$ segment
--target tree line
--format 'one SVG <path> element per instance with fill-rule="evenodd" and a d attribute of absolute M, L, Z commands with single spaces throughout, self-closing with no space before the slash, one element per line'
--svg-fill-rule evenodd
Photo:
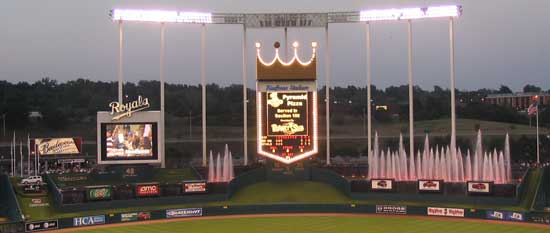
<path fill-rule="evenodd" d="M 61 83 L 51 78 L 44 78 L 33 83 L 23 82 L 13 83 L 6 81 L 0 81 L 0 112 L 6 123 L 7 131 L 23 128 L 30 122 L 30 112 L 38 112 L 43 116 L 37 123 L 53 129 L 62 129 L 70 123 L 87 122 L 95 122 L 96 111 L 110 111 L 108 104 L 117 100 L 117 82 L 107 82 L 79 79 Z M 529 120 L 525 114 L 509 107 L 486 104 L 483 99 L 489 94 L 499 94 L 512 93 L 511 89 L 501 85 L 498 89 L 482 89 L 470 91 L 456 90 L 457 102 L 457 117 L 502 122 L 528 124 Z M 208 125 L 242 124 L 242 85 L 233 85 L 222 87 L 215 84 L 206 85 L 207 99 Z M 375 122 L 408 121 L 408 85 L 386 87 L 382 89 L 372 85 L 372 97 L 373 115 Z M 167 115 L 178 117 L 201 116 L 201 85 L 165 84 L 165 105 Z M 415 121 L 430 120 L 450 117 L 450 90 L 435 85 L 431 91 L 414 86 L 414 99 Z M 349 86 L 345 87 L 335 87 L 330 91 L 331 111 L 358 117 L 364 116 L 367 102 L 365 87 Z M 151 110 L 159 110 L 159 81 L 140 81 L 136 83 L 124 83 L 124 99 L 133 100 L 139 95 L 150 98 Z M 550 127 L 550 108 L 541 108 L 541 123 Z M 248 108 L 254 110 L 255 102 L 254 90 L 248 89 Z M 525 85 L 523 92 L 542 92 L 542 88 L 532 85 Z M 320 103 L 325 100 L 325 87 L 321 87 L 318 92 Z M 319 103 L 319 112 L 323 114 L 325 105 Z M 250 119 L 254 119 L 255 111 L 249 110 Z"/>

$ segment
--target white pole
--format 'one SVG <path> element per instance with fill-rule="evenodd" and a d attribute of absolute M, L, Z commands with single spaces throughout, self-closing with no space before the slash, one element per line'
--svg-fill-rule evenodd
<path fill-rule="evenodd" d="M 205 24 L 202 25 L 201 40 L 201 73 L 202 95 L 202 151 L 203 159 L 202 163 L 205 168 L 207 165 L 206 136 L 206 80 L 205 71 L 206 73 L 205 65 L 206 61 L 205 56 L 206 56 L 205 51 L 205 44 L 206 28 Z"/>
<path fill-rule="evenodd" d="M 23 162 L 23 157 L 22 142 L 20 142 L 20 177 L 23 177 L 23 166 L 24 160 Z"/>
<path fill-rule="evenodd" d="M 28 158 L 27 165 L 27 175 L 30 176 L 31 174 L 31 168 L 30 161 L 31 163 L 30 154 L 31 153 L 30 146 L 30 136 L 28 133 L 27 149 Z"/>
<path fill-rule="evenodd" d="M 164 64 L 165 42 L 165 24 L 161 22 L 160 41 L 160 61 L 159 68 L 160 90 L 160 107 L 161 119 L 160 126 L 162 135 L 160 135 L 162 138 L 162 142 L 160 145 L 162 159 L 161 157 L 161 168 L 165 168 L 166 162 L 165 147 L 166 143 L 165 138 L 165 95 L 164 90 L 165 92 L 164 77 Z"/>
<path fill-rule="evenodd" d="M 329 45 L 329 40 L 328 23 L 325 28 L 325 36 L 326 40 L 325 51 L 326 49 L 325 55 L 326 65 L 325 63 L 326 73 L 325 75 L 326 79 L 326 87 L 325 85 L 326 97 L 325 101 L 326 107 L 326 164 L 330 166 L 330 70 Z"/>
<path fill-rule="evenodd" d="M 287 59 L 288 59 L 288 32 L 287 27 L 284 27 L 284 58 Z"/>
<path fill-rule="evenodd" d="M 409 92 L 409 141 L 410 145 L 409 146 L 409 150 L 411 155 L 414 155 L 414 119 L 413 92 L 413 77 L 412 44 L 412 21 L 408 20 L 408 56 L 408 70 Z"/>
<path fill-rule="evenodd" d="M 536 111 L 536 135 L 537 139 L 536 141 L 537 145 L 536 149 L 537 153 L 537 165 L 540 165 L 540 151 L 539 147 L 540 143 L 539 134 L 539 111 L 538 104 L 537 102 Z"/>
<path fill-rule="evenodd" d="M 37 154 L 37 175 L 41 174 L 40 173 L 40 157 L 38 153 Z M 37 145 L 36 147 L 38 147 Z"/>
<path fill-rule="evenodd" d="M 450 45 L 450 74 L 451 108 L 451 152 L 456 154 L 456 121 L 455 88 L 455 66 L 454 68 L 455 62 L 454 53 L 455 51 L 454 46 L 454 26 L 453 19 L 451 16 L 449 23 Z"/>
<path fill-rule="evenodd" d="M 118 75 L 118 99 L 119 103 L 122 103 L 123 99 L 123 53 L 122 55 L 123 49 L 123 29 L 122 20 L 119 20 L 119 46 Z"/>
<path fill-rule="evenodd" d="M 368 149 L 368 157 L 372 159 L 372 143 L 371 145 L 372 140 L 371 136 L 372 134 L 371 129 L 372 131 L 371 118 L 372 114 L 371 109 L 371 84 L 372 80 L 371 65 L 371 42 L 370 23 L 366 23 L 366 35 L 367 57 L 367 137 L 368 143 L 367 141 Z"/>
<path fill-rule="evenodd" d="M 10 176 L 13 176 L 13 142 L 11 142 L 10 145 L 10 172 L 11 172 Z"/>
<path fill-rule="evenodd" d="M 242 45 L 243 55 L 242 67 L 243 97 L 243 145 L 244 163 L 245 167 L 248 163 L 248 130 L 247 123 L 248 125 L 247 106 L 248 102 L 247 95 L 247 67 L 246 63 L 247 55 L 246 57 L 247 49 L 247 42 L 246 25 L 243 24 L 243 41 Z"/>

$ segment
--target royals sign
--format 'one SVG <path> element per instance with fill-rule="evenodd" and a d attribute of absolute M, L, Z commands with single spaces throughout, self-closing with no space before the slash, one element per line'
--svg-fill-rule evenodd
<path fill-rule="evenodd" d="M 111 112 L 112 120 L 118 120 L 124 117 L 131 117 L 133 113 L 149 108 L 150 106 L 148 98 L 143 98 L 142 96 L 138 96 L 138 99 L 130 102 L 125 103 L 117 102 L 111 102 L 109 105 L 110 109 L 111 107 Z"/>

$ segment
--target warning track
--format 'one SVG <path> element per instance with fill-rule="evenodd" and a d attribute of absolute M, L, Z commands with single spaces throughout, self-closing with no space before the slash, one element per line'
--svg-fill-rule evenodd
<path fill-rule="evenodd" d="M 90 226 L 71 228 L 49 231 L 47 232 L 73 232 L 88 229 L 97 229 L 117 227 L 126 226 L 174 222 L 187 221 L 201 221 L 205 220 L 228 219 L 251 218 L 287 217 L 365 217 L 372 217 L 376 216 L 378 217 L 383 216 L 389 218 L 426 219 L 435 220 L 455 221 L 466 222 L 472 222 L 492 224 L 502 224 L 509 225 L 524 226 L 542 229 L 550 229 L 550 225 L 522 222 L 517 222 L 501 221 L 480 219 L 462 218 L 426 216 L 400 215 L 365 214 L 347 213 L 281 213 L 279 214 L 257 214 L 235 215 L 209 216 L 185 218 L 164 219 L 121 223 L 110 224 Z"/>

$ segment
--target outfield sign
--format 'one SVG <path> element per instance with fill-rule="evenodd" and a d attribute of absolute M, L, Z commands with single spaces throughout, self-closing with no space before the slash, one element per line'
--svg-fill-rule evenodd
<path fill-rule="evenodd" d="M 206 193 L 207 191 L 207 183 L 205 182 L 191 182 L 187 183 L 184 183 L 183 187 L 184 193 Z"/>
<path fill-rule="evenodd" d="M 136 195 L 139 197 L 147 197 L 156 196 L 160 195 L 160 188 L 159 184 L 139 184 L 137 185 L 136 186 Z"/>
<path fill-rule="evenodd" d="M 121 218 L 121 222 L 138 221 L 150 220 L 151 218 L 151 213 L 149 212 L 135 212 L 131 213 L 124 213 L 120 214 Z"/>
<path fill-rule="evenodd" d="M 442 191 L 442 187 L 443 181 L 441 180 L 418 180 L 418 191 L 421 192 L 440 192 Z"/>
<path fill-rule="evenodd" d="M 488 194 L 492 192 L 492 190 L 491 188 L 493 183 L 491 182 L 475 182 L 469 181 L 471 182 L 467 182 L 467 189 L 468 193 L 469 193 Z"/>
<path fill-rule="evenodd" d="M 407 208 L 406 206 L 388 205 L 376 205 L 376 213 L 381 214 L 396 214 L 403 215 L 407 214 Z"/>
<path fill-rule="evenodd" d="M 36 138 L 31 141 L 31 148 L 36 148 L 39 156 L 48 155 L 71 154 L 77 154 L 81 153 L 82 143 L 82 138 Z"/>
<path fill-rule="evenodd" d="M 386 190 L 386 191 L 394 189 L 393 188 L 393 180 L 389 179 L 372 179 L 371 182 L 371 189 L 374 190 Z"/>
<path fill-rule="evenodd" d="M 171 218 L 190 217 L 196 217 L 201 216 L 203 215 L 203 211 L 202 208 L 186 208 L 184 209 L 172 209 L 166 210 L 166 218 Z"/>
<path fill-rule="evenodd" d="M 49 206 L 49 203 L 48 202 L 44 202 L 42 198 L 32 198 L 31 201 L 31 203 L 29 203 L 29 207 L 34 208 L 38 207 L 42 207 Z"/>
<path fill-rule="evenodd" d="M 427 215 L 434 216 L 439 216 L 458 217 L 463 217 L 465 216 L 465 212 L 464 209 L 454 208 L 446 208 L 432 207 L 428 207 L 427 210 Z"/>
<path fill-rule="evenodd" d="M 112 195 L 112 188 L 109 186 L 103 186 L 101 187 L 87 187 L 86 195 L 88 200 L 100 200 L 111 199 Z"/>
<path fill-rule="evenodd" d="M 95 215 L 97 216 L 93 216 L 79 217 L 73 218 L 73 226 L 87 226 L 104 224 L 106 223 L 105 218 L 106 220 L 105 215 Z"/>
<path fill-rule="evenodd" d="M 490 219 L 500 220 L 511 221 L 524 221 L 524 217 L 525 217 L 523 213 L 516 212 L 502 211 L 488 210 L 486 213 L 487 218 Z"/>
<path fill-rule="evenodd" d="M 40 221 L 28 223 L 25 224 L 25 231 L 27 232 L 31 232 L 44 231 L 49 230 L 58 229 L 58 221 L 57 219 L 55 220 L 50 220 Z"/>

